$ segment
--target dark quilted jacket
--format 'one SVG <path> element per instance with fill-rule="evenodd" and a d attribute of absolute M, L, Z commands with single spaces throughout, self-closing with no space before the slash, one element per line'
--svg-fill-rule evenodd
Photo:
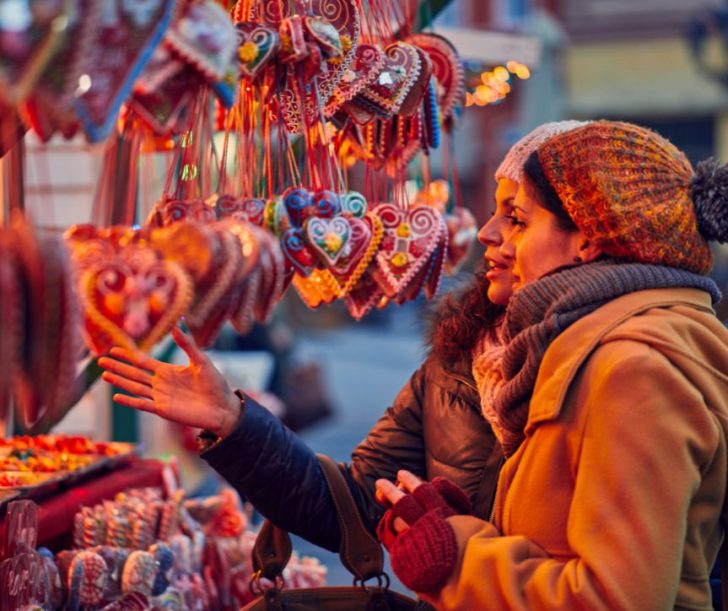
<path fill-rule="evenodd" d="M 489 515 L 502 454 L 491 430 L 481 414 L 478 394 L 469 370 L 469 361 L 444 367 L 435 356 L 430 356 L 412 376 L 388 409 L 353 453 L 350 465 L 341 465 L 365 522 L 373 531 L 384 510 L 374 500 L 374 483 L 379 478 L 395 479 L 397 469 L 405 468 L 425 479 L 444 476 L 460 486 L 470 495 L 477 516 L 485 518 Z M 333 551 L 339 550 L 339 532 L 334 507 L 323 475 L 313 451 L 262 407 L 248 398 L 240 423 L 233 434 L 203 454 L 203 458 L 261 512 L 279 526 Z"/>

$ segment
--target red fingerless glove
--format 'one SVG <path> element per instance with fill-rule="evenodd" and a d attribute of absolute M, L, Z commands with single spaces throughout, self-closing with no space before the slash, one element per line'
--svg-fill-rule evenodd
<path fill-rule="evenodd" d="M 461 489 L 444 478 L 437 477 L 431 483 L 424 483 L 417 487 L 414 492 L 403 497 L 384 515 L 377 528 L 377 533 L 381 541 L 390 552 L 392 568 L 404 585 L 417 592 L 430 592 L 442 588 L 454 571 L 457 560 L 457 544 L 454 531 L 446 521 L 446 517 L 459 514 L 470 514 L 472 510 L 468 497 Z M 410 527 L 400 534 L 393 528 L 396 517 L 404 520 Z"/>
<path fill-rule="evenodd" d="M 430 484 L 425 482 L 418 486 L 413 493 L 405 496 L 384 514 L 377 527 L 377 537 L 389 551 L 399 535 L 394 527 L 394 520 L 399 517 L 410 526 L 414 525 L 420 518 L 430 511 L 439 509 L 444 517 L 452 515 L 469 515 L 473 512 L 470 500 L 463 490 L 448 480 L 442 477 L 435 477 Z"/>

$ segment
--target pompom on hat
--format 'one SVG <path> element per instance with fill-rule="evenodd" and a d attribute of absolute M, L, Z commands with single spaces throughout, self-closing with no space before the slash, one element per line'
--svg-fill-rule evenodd
<path fill-rule="evenodd" d="M 728 237 L 728 170 L 712 160 L 701 162 L 695 172 L 685 155 L 666 139 L 651 130 L 625 122 L 598 121 L 551 137 L 535 153 L 545 176 L 556 192 L 571 220 L 607 255 L 632 261 L 670 266 L 704 274 L 710 271 L 713 261 L 707 240 L 727 241 Z"/>
<path fill-rule="evenodd" d="M 503 178 L 508 178 L 516 182 L 520 182 L 522 178 L 524 165 L 529 156 L 546 141 L 556 135 L 587 125 L 589 122 L 570 120 L 565 121 L 551 122 L 540 125 L 524 136 L 512 146 L 495 172 L 495 178 L 497 182 Z"/>

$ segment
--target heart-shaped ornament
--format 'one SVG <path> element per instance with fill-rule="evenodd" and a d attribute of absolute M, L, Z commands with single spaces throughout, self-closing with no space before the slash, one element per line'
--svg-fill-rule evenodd
<path fill-rule="evenodd" d="M 192 300 L 192 281 L 179 265 L 170 261 L 161 260 L 149 249 L 130 247 L 122 250 L 115 258 L 109 259 L 89 268 L 81 277 L 81 295 L 85 317 L 85 335 L 88 346 L 96 355 L 105 354 L 113 345 L 133 349 L 148 350 L 169 332 Z"/>
<path fill-rule="evenodd" d="M 151 129 L 156 135 L 167 135 L 180 132 L 184 126 L 185 112 L 203 84 L 194 70 L 186 65 L 181 65 L 182 69 L 171 74 L 169 78 L 156 88 L 145 93 L 136 92 L 130 99 L 129 106 Z"/>
<path fill-rule="evenodd" d="M 311 204 L 313 208 L 313 214 L 317 217 L 331 219 L 339 215 L 341 211 L 341 202 L 340 197 L 337 193 L 325 189 L 321 189 L 313 194 Z"/>
<path fill-rule="evenodd" d="M 417 113 L 423 100 L 425 94 L 429 85 L 432 72 L 432 64 L 427 53 L 418 47 L 414 46 L 419 57 L 420 63 L 420 70 L 417 76 L 413 81 L 412 86 L 403 100 L 399 110 L 400 117 L 411 117 Z"/>
<path fill-rule="evenodd" d="M 303 229 L 299 228 L 290 228 L 284 232 L 280 239 L 282 251 L 288 264 L 300 275 L 305 277 L 310 275 L 314 269 L 318 261 L 316 254 L 308 245 L 305 239 L 305 235 Z"/>
<path fill-rule="evenodd" d="M 20 269 L 14 241 L 9 233 L 2 230 L 0 234 L 0 321 L 3 331 L 0 335 L 0 362 L 5 363 L 5 367 L 0 367 L 0 420 L 6 421 L 7 411 L 9 406 L 12 383 L 17 374 L 17 368 L 21 360 L 21 347 L 24 341 L 23 320 L 26 305 L 23 298 Z"/>
<path fill-rule="evenodd" d="M 331 116 L 345 103 L 352 99 L 373 82 L 384 66 L 385 60 L 384 52 L 378 46 L 370 44 L 359 44 L 356 49 L 354 59 L 347 70 L 343 74 L 325 109 L 326 116 Z"/>
<path fill-rule="evenodd" d="M 258 198 L 238 198 L 228 195 L 223 195 L 218 197 L 216 204 L 217 215 L 219 219 L 229 218 L 241 221 L 247 221 L 259 226 L 263 223 L 265 207 L 265 201 Z"/>
<path fill-rule="evenodd" d="M 238 58 L 241 75 L 251 81 L 256 79 L 266 66 L 271 64 L 280 46 L 279 36 L 275 29 L 253 21 L 244 21 L 236 24 L 238 48 Z"/>
<path fill-rule="evenodd" d="M 428 32 L 415 34 L 409 37 L 407 41 L 417 46 L 428 54 L 432 63 L 433 74 L 437 83 L 437 101 L 445 123 L 453 119 L 455 108 L 462 104 L 465 93 L 465 76 L 463 64 L 456 50 L 449 41 L 440 35 Z"/>
<path fill-rule="evenodd" d="M 169 30 L 165 36 L 165 43 L 200 72 L 205 78 L 213 82 L 223 80 L 231 63 L 235 62 L 238 45 L 238 34 L 225 9 L 213 0 L 204 0 L 187 3 L 185 13 Z"/>
<path fill-rule="evenodd" d="M 398 41 L 387 46 L 385 50 L 385 62 L 381 71 L 373 82 L 359 96 L 374 106 L 382 108 L 386 113 L 393 115 L 398 113 L 404 101 L 419 77 L 422 69 L 421 57 L 416 48 L 408 43 Z"/>
<path fill-rule="evenodd" d="M 173 200 L 162 202 L 158 210 L 161 220 L 162 226 L 167 226 L 177 222 L 192 221 L 203 223 L 210 223 L 216 221 L 216 213 L 215 208 L 203 200 L 199 199 L 192 199 L 188 200 Z"/>
<path fill-rule="evenodd" d="M 290 187 L 283 192 L 282 197 L 283 203 L 292 227 L 299 228 L 303 227 L 305 220 L 314 215 L 315 211 L 312 205 L 312 195 L 310 191 L 301 187 Z"/>
<path fill-rule="evenodd" d="M 284 89 L 281 93 L 281 109 L 286 128 L 293 133 L 300 133 L 304 123 L 311 124 L 319 119 L 321 113 L 327 105 L 340 81 L 354 59 L 360 35 L 359 9 L 355 0 L 312 0 L 310 7 L 314 24 L 315 33 L 304 27 L 305 37 L 321 57 L 315 76 L 302 85 L 296 70 L 290 70 Z M 341 46 L 342 54 L 330 53 L 336 47 L 335 38 L 331 33 L 329 26 L 336 30 Z M 312 53 L 309 48 L 306 57 Z"/>
<path fill-rule="evenodd" d="M 146 64 L 169 25 L 175 4 L 174 0 L 150 0 L 146 2 L 129 2 L 125 0 L 107 0 L 101 19 L 101 25 L 95 30 L 86 75 L 79 83 L 79 94 L 75 101 L 74 106 L 89 140 L 93 142 L 105 139 L 116 124 L 119 109 L 128 96 L 134 82 Z"/>
<path fill-rule="evenodd" d="M 471 212 L 467 208 L 460 206 L 456 206 L 451 213 L 446 214 L 445 218 L 448 234 L 448 245 L 445 265 L 447 273 L 453 273 L 467 256 L 477 237 L 478 227 L 476 219 Z"/>
<path fill-rule="evenodd" d="M 361 218 L 365 217 L 368 209 L 367 199 L 361 193 L 354 191 L 347 191 L 340 196 L 341 213 L 345 215 L 349 215 L 356 218 Z"/>
<path fill-rule="evenodd" d="M 410 282 L 427 262 L 440 240 L 443 229 L 443 220 L 438 212 L 427 206 L 418 206 L 406 210 L 390 204 L 380 204 L 374 211 L 383 222 L 384 234 L 376 259 L 377 265 L 373 273 L 376 280 L 388 297 L 394 298 L 408 286 Z"/>
<path fill-rule="evenodd" d="M 331 270 L 332 274 L 340 286 L 340 292 L 344 295 L 349 294 L 373 261 L 380 243 L 383 236 L 383 224 L 377 215 L 366 215 L 363 219 L 353 218 L 349 220 L 352 231 L 348 249 Z"/>
<path fill-rule="evenodd" d="M 27 97 L 63 40 L 69 28 L 69 20 L 76 4 L 75 0 L 60 1 L 43 3 L 42 8 L 30 0 L 22 0 L 14 3 L 3 2 L 3 9 L 0 13 L 0 98 L 14 107 Z"/>
<path fill-rule="evenodd" d="M 339 296 L 337 288 L 338 284 L 332 277 L 328 270 L 317 269 L 308 277 L 294 276 L 292 283 L 299 296 L 309 308 L 314 309 L 318 308 L 321 304 L 330 304 Z"/>
<path fill-rule="evenodd" d="M 305 234 L 309 245 L 319 256 L 324 264 L 329 267 L 333 267 L 338 261 L 348 246 L 352 230 L 349 221 L 343 217 L 338 217 L 331 219 L 313 217 L 307 220 L 305 227 Z"/>
<path fill-rule="evenodd" d="M 360 320 L 373 308 L 382 302 L 385 297 L 384 293 L 379 285 L 375 280 L 372 274 L 372 267 L 370 267 L 360 278 L 356 284 L 345 297 L 345 304 L 350 313 L 356 320 Z"/>

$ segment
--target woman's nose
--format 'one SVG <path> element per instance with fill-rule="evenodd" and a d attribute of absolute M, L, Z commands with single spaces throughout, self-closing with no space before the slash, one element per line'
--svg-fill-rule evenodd
<path fill-rule="evenodd" d="M 496 218 L 493 217 L 485 223 L 478 232 L 477 237 L 480 243 L 485 246 L 498 246 L 502 241 L 502 237 L 500 231 L 498 230 Z"/>

